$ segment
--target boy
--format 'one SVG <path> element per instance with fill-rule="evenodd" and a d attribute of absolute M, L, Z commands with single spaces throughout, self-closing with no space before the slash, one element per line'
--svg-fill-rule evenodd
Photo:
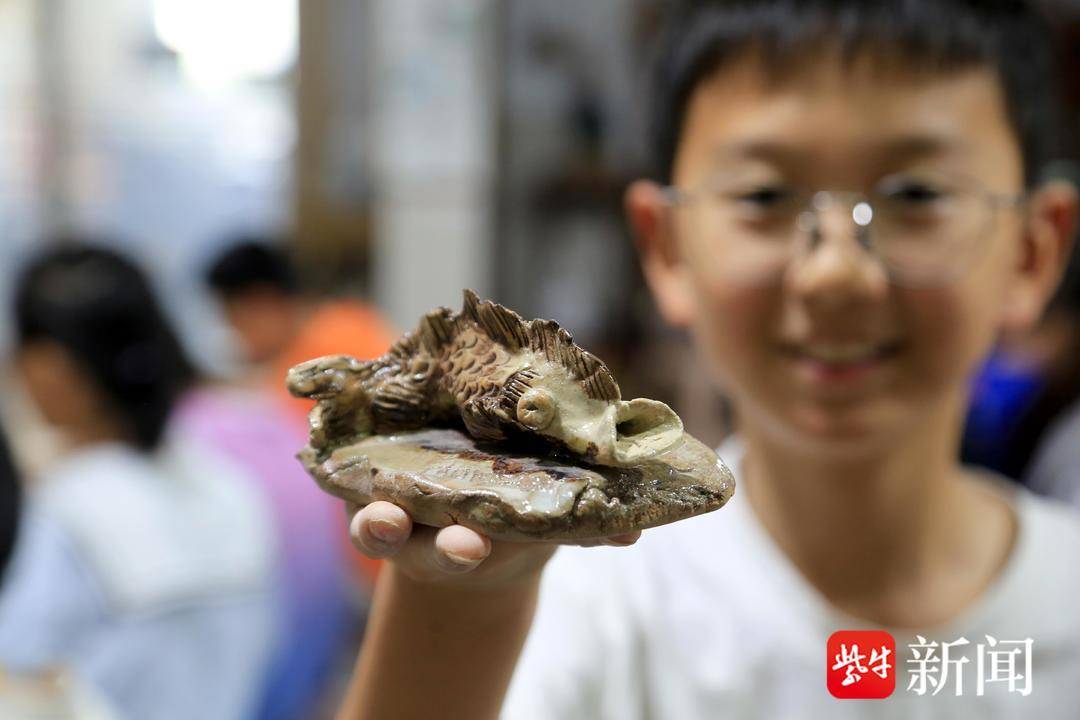
<path fill-rule="evenodd" d="M 969 377 L 1001 329 L 1035 323 L 1067 257 L 1078 202 L 1071 188 L 1036 185 L 1051 94 L 1045 40 L 1031 11 L 1020 2 L 945 0 L 869 3 L 858 0 L 687 2 L 673 18 L 658 64 L 657 141 L 669 189 L 643 180 L 630 187 L 625 201 L 647 279 L 666 321 L 689 329 L 738 411 L 739 437 L 719 450 L 740 482 L 735 499 L 722 511 L 650 531 L 634 550 L 561 550 L 539 583 L 552 546 L 496 544 L 463 527 L 414 527 L 399 507 L 374 502 L 353 517 L 353 540 L 372 556 L 394 557 L 378 590 L 368 633 L 342 717 L 488 717 L 537 718 L 1063 717 L 1080 705 L 1080 523 L 1064 510 L 959 465 L 956 458 Z M 887 701 L 872 703 L 835 700 L 826 688 L 826 641 L 835 630 L 890 629 L 897 643 L 891 662 L 898 686 Z M 632 544 L 635 536 L 607 540 L 607 544 Z"/>
<path fill-rule="evenodd" d="M 290 397 L 281 380 L 288 368 L 311 357 L 332 352 L 347 352 L 360 359 L 376 357 L 384 353 L 394 339 L 392 331 L 377 311 L 366 303 L 350 300 L 314 300 L 305 296 L 301 289 L 290 257 L 272 236 L 243 235 L 233 238 L 229 248 L 212 260 L 205 273 L 206 285 L 220 301 L 227 320 L 238 339 L 241 359 L 246 366 L 243 384 L 253 387 L 272 387 L 304 427 L 311 402 Z M 327 338 L 332 338 L 332 347 L 326 348 Z"/>

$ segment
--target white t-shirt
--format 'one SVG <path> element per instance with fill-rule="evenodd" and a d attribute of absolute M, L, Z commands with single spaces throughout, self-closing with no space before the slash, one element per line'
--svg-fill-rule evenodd
<path fill-rule="evenodd" d="M 633 548 L 562 548 L 545 571 L 537 614 L 504 705 L 503 717 L 512 720 L 582 718 L 595 719 L 798 718 L 1041 718 L 1080 718 L 1080 515 L 1019 488 L 1011 499 L 1019 519 L 1019 536 L 1006 569 L 979 602 L 951 624 L 919 632 L 928 642 L 951 643 L 963 637 L 970 643 L 951 652 L 970 658 L 961 671 L 961 696 L 955 696 L 956 665 L 951 665 L 947 684 L 934 696 L 932 683 L 922 695 L 910 690 L 913 632 L 893 631 L 897 648 L 896 690 L 885 700 L 843 700 L 832 697 L 826 687 L 827 639 L 836 630 L 876 629 L 838 612 L 805 580 L 771 540 L 738 489 L 729 504 L 717 512 L 648 531 Z M 989 650 L 988 634 L 998 642 L 1031 639 L 1031 694 L 1022 695 L 1023 683 L 987 682 L 977 695 L 977 644 Z M 719 453 L 737 475 L 742 453 L 736 442 L 728 442 Z M 1025 662 L 1014 654 L 1015 672 L 1023 675 Z M 985 654 L 984 677 L 991 678 L 990 653 Z"/>

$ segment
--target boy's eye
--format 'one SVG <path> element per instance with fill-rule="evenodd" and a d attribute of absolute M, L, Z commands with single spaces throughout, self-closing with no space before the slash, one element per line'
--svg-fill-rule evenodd
<path fill-rule="evenodd" d="M 925 206 L 944 199 L 946 193 L 939 188 L 925 182 L 910 180 L 905 180 L 886 184 L 879 191 L 879 195 L 886 200 L 893 203 L 907 205 L 914 207 Z"/>
<path fill-rule="evenodd" d="M 794 193 L 783 187 L 760 187 L 733 194 L 734 200 L 755 210 L 773 210 L 782 207 L 794 197 Z"/>

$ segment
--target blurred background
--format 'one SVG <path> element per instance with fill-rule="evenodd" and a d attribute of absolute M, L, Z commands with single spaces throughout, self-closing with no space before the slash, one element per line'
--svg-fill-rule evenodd
<path fill-rule="evenodd" d="M 375 356 L 430 308 L 460 305 L 462 288 L 471 287 L 531 317 L 555 317 L 614 369 L 626 395 L 660 398 L 678 409 L 691 432 L 715 445 L 730 425 L 727 409 L 682 336 L 662 327 L 645 291 L 620 207 L 625 184 L 647 171 L 642 70 L 663 0 L 165 0 L 0 0 L 0 308 L 0 415 L 24 481 L 47 474 L 65 439 L 47 422 L 10 362 L 20 333 L 10 308 L 24 264 L 48 246 L 86 237 L 133 260 L 146 274 L 191 361 L 205 395 L 217 399 L 227 387 L 274 395 L 289 362 L 337 349 Z M 972 459 L 1024 480 L 1046 432 L 1080 397 L 1080 287 L 1073 273 L 1044 326 L 1030 336 L 1005 339 L 979 380 L 965 452 Z M 1054 174 L 1073 177 L 1080 148 L 1080 2 L 1045 2 L 1058 33 L 1068 130 Z M 263 489 L 284 481 L 252 460 L 251 446 L 277 434 L 222 440 L 231 429 L 269 416 L 242 403 L 224 409 L 210 402 L 190 408 L 193 426 L 215 427 L 200 411 L 222 423 L 214 441 Z M 332 706 L 357 645 L 322 651 L 315 678 L 277 716 L 312 717 Z M 343 626 L 358 639 L 372 573 L 342 545 L 347 575 Z M 289 528 L 284 491 L 270 490 L 268 512 L 280 534 Z M 282 413 L 282 424 L 302 428 L 302 408 Z"/>
<path fill-rule="evenodd" d="M 191 354 L 208 371 L 227 372 L 231 361 L 230 338 L 201 282 L 205 266 L 241 233 L 287 239 L 306 291 L 368 297 L 394 328 L 410 329 L 422 313 L 439 304 L 458 307 L 462 287 L 472 287 L 531 316 L 558 317 L 588 347 L 628 373 L 647 363 L 635 351 L 648 345 L 669 364 L 693 361 L 665 348 L 676 340 L 661 331 L 644 294 L 620 210 L 624 184 L 644 169 L 642 59 L 662 3 L 651 0 L 534 3 L 451 0 L 444 2 L 340 0 L 304 4 L 293 1 L 111 0 L 91 4 L 62 0 L 0 0 L 4 61 L 0 66 L 0 227 L 0 292 L 9 292 L 21 261 L 45 239 L 77 230 L 113 242 L 151 272 Z M 636 393 L 701 398 L 708 381 L 686 391 L 679 384 L 695 372 L 642 373 Z M 10 346 L 10 318 L 0 315 L 0 348 Z M 716 410 L 704 401 L 699 424 L 714 427 Z"/>

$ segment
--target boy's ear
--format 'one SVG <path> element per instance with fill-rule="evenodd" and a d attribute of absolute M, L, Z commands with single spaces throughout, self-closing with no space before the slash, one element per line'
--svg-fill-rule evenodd
<path fill-rule="evenodd" d="M 1040 186 L 1031 196 L 1021 252 L 1016 270 L 1019 281 L 1012 286 L 1004 320 L 1004 331 L 1024 331 L 1038 322 L 1047 303 L 1054 293 L 1069 260 L 1077 227 L 1078 209 L 1078 196 L 1076 187 L 1067 181 L 1053 181 Z"/>
<path fill-rule="evenodd" d="M 680 253 L 670 204 L 658 184 L 645 180 L 638 180 L 629 185 L 624 198 L 625 212 L 634 236 L 644 276 L 665 321 L 677 328 L 689 325 L 693 312 L 692 285 Z"/>

